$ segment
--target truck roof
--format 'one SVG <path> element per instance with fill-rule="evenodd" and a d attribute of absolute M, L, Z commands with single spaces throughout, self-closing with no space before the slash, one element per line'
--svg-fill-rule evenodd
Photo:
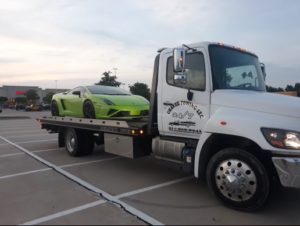
<path fill-rule="evenodd" d="M 256 57 L 258 56 L 254 53 L 246 49 L 232 45 L 226 44 L 219 42 L 214 42 L 205 41 L 201 42 L 194 43 L 188 44 L 184 44 L 192 48 L 200 48 L 198 47 L 208 48 L 209 45 L 218 45 L 224 47 L 235 49 L 240 51 L 249 53 L 256 56 Z M 168 52 L 173 51 L 173 48 L 161 48 L 157 51 L 160 53 Z M 176 46 L 179 47 L 183 47 L 181 46 Z"/>

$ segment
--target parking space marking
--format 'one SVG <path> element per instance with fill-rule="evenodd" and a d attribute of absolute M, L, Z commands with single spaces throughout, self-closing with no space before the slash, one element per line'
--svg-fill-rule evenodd
<path fill-rule="evenodd" d="M 65 216 L 91 208 L 100 205 L 107 203 L 107 201 L 105 200 L 102 200 L 98 201 L 87 204 L 70 209 L 47 216 L 30 221 L 23 224 L 21 225 L 35 225 L 39 224 Z M 138 194 L 157 189 L 176 184 L 189 180 L 193 178 L 192 176 L 188 176 L 190 177 L 186 177 L 179 179 L 170 181 L 145 188 L 140 189 L 114 196 L 115 198 L 119 199 L 132 196 Z"/>
<path fill-rule="evenodd" d="M 57 134 L 42 133 L 33 133 L 35 134 L 30 134 L 17 136 L 5 137 L 8 139 L 20 138 L 27 137 L 35 137 L 44 136 L 55 135 Z"/>
<path fill-rule="evenodd" d="M 60 165 L 57 167 L 62 168 L 70 168 L 70 167 L 83 165 L 95 163 L 109 161 L 116 159 L 123 158 L 121 157 L 113 157 L 115 158 L 110 158 L 98 160 L 82 162 L 78 163 L 64 165 Z M 33 174 L 46 171 L 52 170 L 52 168 L 44 168 L 42 169 L 30 171 L 27 171 L 19 173 L 4 176 L 0 176 L 0 180 L 5 179 L 11 178 L 14 177 L 26 175 Z M 25 155 L 25 153 L 15 153 L 21 155 Z"/>
<path fill-rule="evenodd" d="M 71 167 L 85 165 L 90 164 L 103 162 L 108 161 L 110 161 L 123 158 L 124 157 L 111 157 L 113 158 L 100 159 L 98 160 L 88 161 L 76 163 L 64 165 L 59 166 L 59 167 L 64 168 L 69 168 Z"/>
<path fill-rule="evenodd" d="M 193 176 L 190 176 L 182 178 L 167 182 L 144 188 L 135 190 L 133 191 L 128 192 L 115 196 L 119 199 L 131 196 L 142 193 L 153 190 L 161 188 L 172 185 L 176 184 L 189 180 L 193 178 Z"/>
<path fill-rule="evenodd" d="M 41 153 L 45 152 L 58 151 L 65 149 L 63 148 L 53 148 L 55 149 L 50 149 L 40 150 L 30 151 L 33 153 Z"/>
<path fill-rule="evenodd" d="M 1 139 L 17 148 L 30 156 L 35 159 L 46 165 L 54 170 L 59 173 L 73 181 L 89 190 L 94 192 L 100 195 L 109 202 L 124 209 L 127 212 L 152 225 L 163 225 L 163 224 L 154 218 L 147 214 L 137 209 L 122 201 L 108 193 L 83 180 L 80 178 L 66 171 L 60 167 L 53 164 L 38 156 L 26 149 L 17 144 L 12 142 L 1 136 L 0 135 L 0 139 Z"/>
<path fill-rule="evenodd" d="M 22 225 L 37 225 L 55 219 L 68 215 L 78 212 L 94 207 L 107 203 L 107 201 L 105 200 L 101 200 L 93 202 L 80 206 L 67 210 L 63 211 L 50 215 L 40 218 L 34 220 L 21 224 Z"/>
<path fill-rule="evenodd" d="M 42 169 L 31 171 L 24 172 L 20 173 L 14 174 L 3 176 L 0 177 L 0 180 L 11 178 L 21 176 L 32 174 L 42 172 L 48 171 L 53 169 L 49 168 L 44 168 Z"/>
<path fill-rule="evenodd" d="M 10 154 L 6 154 L 0 155 L 0 158 L 11 157 L 13 156 L 24 155 L 24 153 L 14 153 Z"/>
<path fill-rule="evenodd" d="M 16 142 L 16 144 L 22 144 L 35 143 L 39 143 L 53 141 L 57 141 L 57 137 L 56 139 L 52 139 L 42 140 L 36 140 L 28 141 L 20 142 Z"/>
<path fill-rule="evenodd" d="M 47 140 L 36 140 L 32 141 L 34 140 L 31 141 L 17 142 L 14 144 L 24 144 L 35 143 L 39 143 L 53 141 L 57 141 L 57 139 L 49 139 Z M 8 143 L 2 143 L 4 144 L 0 144 L 0 146 L 6 146 L 10 144 Z"/>
<path fill-rule="evenodd" d="M 8 133 L 7 129 L 5 133 L 0 132 L 0 135 L 3 136 L 14 134 L 18 134 L 27 133 L 25 134 L 35 133 L 40 130 L 39 129 L 38 127 L 37 129 L 33 130 L 23 130 L 9 131 Z"/>
<path fill-rule="evenodd" d="M 30 151 L 33 153 L 40 153 L 54 151 L 58 150 L 62 150 L 65 148 L 57 148 L 53 149 L 48 149 L 42 150 Z M 1 158 L 16 156 L 21 155 L 25 155 L 25 153 L 23 152 L 18 153 L 6 154 L 0 155 L 0 159 Z M 8 144 L 6 145 L 11 145 L 9 144 Z"/>

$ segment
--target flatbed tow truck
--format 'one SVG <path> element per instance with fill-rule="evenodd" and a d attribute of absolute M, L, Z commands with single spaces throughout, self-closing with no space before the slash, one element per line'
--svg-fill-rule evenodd
<path fill-rule="evenodd" d="M 58 133 L 58 145 L 65 148 L 71 156 L 79 156 L 89 154 L 93 151 L 94 143 L 103 144 L 106 152 L 134 159 L 152 154 L 156 158 L 182 165 L 184 170 L 190 170 L 196 178 L 204 178 L 212 192 L 226 205 L 232 208 L 245 211 L 257 210 L 266 203 L 274 180 L 278 180 L 285 187 L 300 188 L 300 100 L 295 97 L 290 97 L 266 93 L 265 82 L 265 68 L 256 55 L 243 49 L 218 43 L 203 42 L 190 45 L 183 45 L 175 49 L 168 48 L 160 49 L 155 60 L 152 84 L 149 116 L 138 120 L 113 119 L 109 120 L 65 117 L 45 117 L 38 119 L 42 128 L 47 130 L 51 133 Z"/>

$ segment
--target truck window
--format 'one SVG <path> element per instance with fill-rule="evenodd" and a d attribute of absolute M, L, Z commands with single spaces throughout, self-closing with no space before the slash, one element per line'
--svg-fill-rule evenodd
<path fill-rule="evenodd" d="M 250 53 L 237 50 L 232 48 L 215 45 L 209 45 L 209 51 L 210 55 L 212 72 L 213 84 L 214 90 L 219 89 L 236 89 L 243 90 L 262 91 L 266 91 L 263 75 L 260 66 L 258 58 L 254 55 Z"/>
<path fill-rule="evenodd" d="M 197 53 L 193 53 L 189 54 L 186 55 L 186 66 L 185 73 L 187 76 L 187 80 L 186 84 L 175 84 L 174 81 L 174 76 L 175 74 L 173 68 L 174 57 L 170 57 L 168 58 L 167 67 L 167 83 L 170 85 L 179 87 L 187 89 L 198 90 L 203 91 L 205 90 L 206 80 L 205 66 L 204 57 L 202 53 L 198 52 Z"/>

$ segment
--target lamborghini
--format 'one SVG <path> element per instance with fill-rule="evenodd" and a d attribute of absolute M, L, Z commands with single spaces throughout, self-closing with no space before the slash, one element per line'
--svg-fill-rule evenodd
<path fill-rule="evenodd" d="M 67 116 L 72 117 L 105 119 L 128 118 L 140 118 L 148 115 L 149 109 L 149 101 L 142 96 L 134 95 L 120 88 L 115 87 L 94 85 L 96 86 L 81 86 L 66 92 L 57 94 L 53 96 L 51 104 L 51 110 L 52 116 L 59 116 L 63 117 Z"/>

